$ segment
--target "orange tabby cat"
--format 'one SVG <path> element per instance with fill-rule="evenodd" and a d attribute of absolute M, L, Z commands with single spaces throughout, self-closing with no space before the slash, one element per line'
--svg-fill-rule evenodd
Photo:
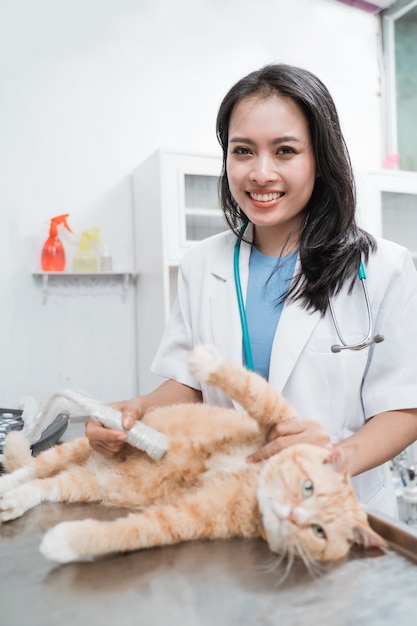
<path fill-rule="evenodd" d="M 200 346 L 190 354 L 190 371 L 196 379 L 221 389 L 244 407 L 248 415 L 229 409 L 195 403 L 157 408 L 147 413 L 142 421 L 169 435 L 170 448 L 161 461 L 153 461 L 144 453 L 128 445 L 114 458 L 108 459 L 93 451 L 86 437 L 56 446 L 33 458 L 21 433 L 13 432 L 8 435 L 5 448 L 5 467 L 9 474 L 0 477 L 0 520 L 13 520 L 41 502 L 97 502 L 141 510 L 112 521 L 86 520 L 60 523 L 45 534 L 40 550 L 47 557 L 61 563 L 87 559 L 108 553 L 123 552 L 193 540 L 238 537 L 264 537 L 272 551 L 287 556 L 291 562 L 297 556 L 308 564 L 339 559 L 347 554 L 352 543 L 381 546 L 386 544 L 369 526 L 365 512 L 357 502 L 348 475 L 344 469 L 346 452 L 340 449 L 332 451 L 306 444 L 295 445 L 260 463 L 246 463 L 247 456 L 265 443 L 268 430 L 277 421 L 296 417 L 293 409 L 259 376 L 223 360 L 212 346 Z"/>

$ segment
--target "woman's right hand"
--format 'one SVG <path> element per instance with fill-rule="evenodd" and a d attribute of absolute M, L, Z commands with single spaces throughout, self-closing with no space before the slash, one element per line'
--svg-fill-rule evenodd
<path fill-rule="evenodd" d="M 127 436 L 125 432 L 117 430 L 111 429 L 105 427 L 92 417 L 89 417 L 86 423 L 85 432 L 91 447 L 96 451 L 108 458 L 115 456 L 124 446 L 127 441 Z M 122 424 L 125 429 L 130 429 L 142 417 L 143 412 L 137 399 L 127 401 L 112 403 L 109 406 L 122 412 Z"/>
<path fill-rule="evenodd" d="M 133 427 L 136 422 L 140 420 L 146 412 L 156 407 L 181 403 L 202 402 L 201 391 L 170 379 L 165 381 L 150 394 L 142 396 L 126 401 L 108 404 L 113 408 L 122 412 L 122 425 L 127 430 Z M 93 449 L 109 458 L 113 457 L 123 448 L 127 441 L 127 436 L 124 432 L 104 427 L 91 416 L 86 423 L 85 433 Z"/>

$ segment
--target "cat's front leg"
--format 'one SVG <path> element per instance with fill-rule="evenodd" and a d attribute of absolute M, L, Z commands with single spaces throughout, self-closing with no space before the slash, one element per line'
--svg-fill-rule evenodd
<path fill-rule="evenodd" d="M 258 373 L 251 372 L 242 366 L 225 360 L 213 345 L 200 345 L 195 347 L 189 356 L 189 370 L 196 380 L 218 388 L 231 398 L 239 403 L 254 420 L 264 429 L 266 434 L 271 426 L 282 420 L 291 419 L 298 417 L 296 412 L 274 388 L 262 377 Z"/>
<path fill-rule="evenodd" d="M 199 529 L 200 525 L 195 519 L 190 527 L 190 518 L 176 507 L 172 505 L 165 507 L 156 506 L 139 514 L 134 514 L 111 521 L 101 521 L 90 519 L 60 523 L 46 532 L 40 546 L 41 553 L 48 559 L 62 563 L 90 560 L 97 557 L 114 553 L 133 551 L 146 548 L 173 544 L 194 539 L 200 538 Z M 161 515 L 165 521 L 161 525 Z M 180 532 L 177 527 L 181 528 Z"/>
<path fill-rule="evenodd" d="M 256 489 L 259 468 L 251 467 L 244 474 L 238 473 L 216 480 L 205 486 L 192 495 L 170 505 L 155 505 L 141 512 L 111 521 L 101 521 L 89 519 L 73 522 L 64 522 L 52 528 L 45 535 L 39 548 L 46 558 L 63 563 L 86 560 L 105 555 L 173 544 L 202 539 L 217 539 L 235 537 L 255 537 L 260 535 L 260 525 Z"/>
<path fill-rule="evenodd" d="M 3 522 L 10 521 L 19 517 L 32 508 L 33 508 L 43 501 L 42 493 L 40 489 L 37 489 L 33 482 L 29 482 L 7 491 L 0 500 L 0 520 Z"/>
<path fill-rule="evenodd" d="M 0 478 L 0 497 L 4 496 L 7 492 L 29 481 L 33 478 L 33 472 L 31 468 L 27 467 L 23 467 L 9 474 L 3 475 Z"/>

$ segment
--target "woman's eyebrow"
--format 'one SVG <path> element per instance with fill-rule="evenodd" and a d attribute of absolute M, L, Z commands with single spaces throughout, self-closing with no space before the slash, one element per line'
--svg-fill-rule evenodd
<path fill-rule="evenodd" d="M 293 142 L 302 143 L 301 140 L 294 136 L 290 135 L 274 138 L 271 142 L 272 145 L 288 142 Z M 229 140 L 230 143 L 245 143 L 251 145 L 255 145 L 253 144 L 257 143 L 249 138 L 241 137 L 231 137 Z"/>

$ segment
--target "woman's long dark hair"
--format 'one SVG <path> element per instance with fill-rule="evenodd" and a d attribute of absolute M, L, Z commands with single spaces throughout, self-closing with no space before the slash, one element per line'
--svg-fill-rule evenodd
<path fill-rule="evenodd" d="M 226 168 L 230 118 L 234 108 L 242 99 L 252 96 L 266 97 L 278 95 L 290 98 L 300 106 L 307 119 L 318 174 L 312 194 L 305 208 L 305 222 L 301 233 L 299 251 L 302 271 L 294 280 L 287 297 L 293 300 L 299 300 L 305 308 L 325 313 L 330 297 L 339 291 L 346 282 L 352 287 L 357 276 L 361 255 L 367 260 L 370 251 L 377 247 L 373 237 L 358 227 L 355 219 L 356 193 L 350 158 L 341 130 L 338 116 L 333 99 L 324 84 L 313 74 L 303 69 L 283 64 L 267 66 L 244 77 L 231 88 L 222 101 L 217 118 L 217 136 L 223 151 L 223 165 L 219 189 L 221 205 L 229 226 L 237 236 L 242 238 L 240 226 L 249 220 L 231 195 Z"/>

